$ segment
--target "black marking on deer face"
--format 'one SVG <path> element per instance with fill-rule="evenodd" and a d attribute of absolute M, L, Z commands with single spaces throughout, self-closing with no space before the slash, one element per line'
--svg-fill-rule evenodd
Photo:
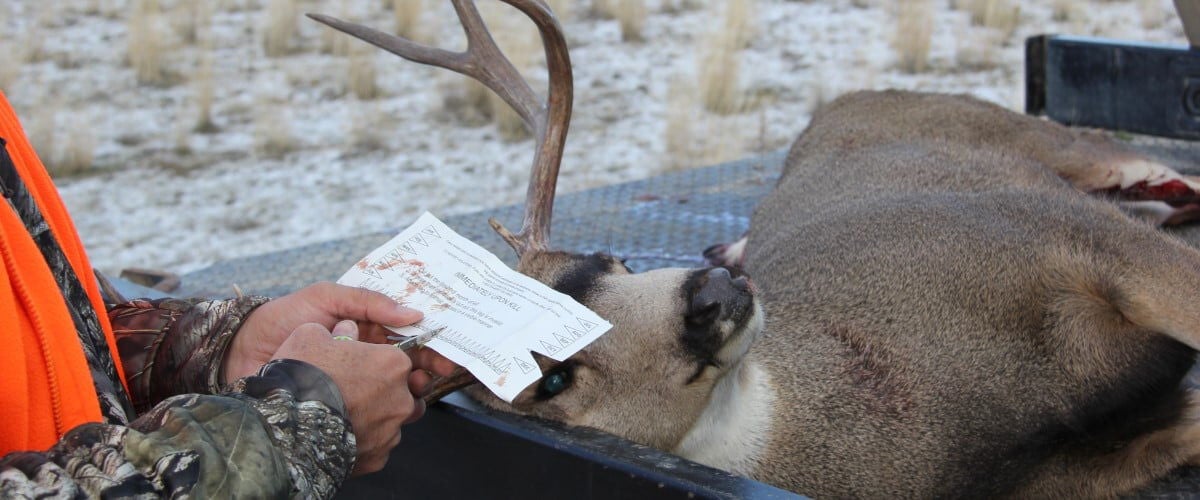
<path fill-rule="evenodd" d="M 588 296 L 592 291 L 598 287 L 602 276 L 615 273 L 629 273 L 628 267 L 613 257 L 603 254 L 590 254 L 586 255 L 564 254 L 569 256 L 570 262 L 551 285 L 555 290 L 567 295 L 581 303 L 586 304 Z"/>

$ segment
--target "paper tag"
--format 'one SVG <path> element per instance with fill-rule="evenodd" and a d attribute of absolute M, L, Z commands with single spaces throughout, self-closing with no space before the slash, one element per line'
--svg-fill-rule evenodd
<path fill-rule="evenodd" d="M 453 231 L 427 211 L 413 225 L 357 263 L 339 279 L 337 283 L 378 291 L 409 307 L 422 311 L 426 317 L 416 325 L 395 329 L 398 334 L 411 336 L 435 329 L 445 328 L 425 345 L 468 370 L 498 396 L 508 402 L 542 375 L 530 351 L 536 351 L 560 362 L 576 353 L 611 328 L 611 324 L 574 300 L 533 279 L 511 270 L 499 258 Z"/>

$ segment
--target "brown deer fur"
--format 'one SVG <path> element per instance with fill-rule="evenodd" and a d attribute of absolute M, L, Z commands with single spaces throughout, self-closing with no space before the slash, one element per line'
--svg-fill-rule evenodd
<path fill-rule="evenodd" d="M 1109 497 L 1138 488 L 1200 454 L 1200 409 L 1192 392 L 1180 386 L 1200 344 L 1200 253 L 1088 192 L 1182 177 L 1101 136 L 1088 135 L 965 97 L 890 91 L 845 95 L 817 113 L 788 156 L 780 182 L 756 211 L 740 260 L 755 285 L 721 271 L 669 269 L 632 274 L 614 258 L 541 251 L 524 253 L 518 269 L 572 295 L 615 324 L 614 329 L 569 362 L 549 370 L 568 375 L 568 388 L 550 395 L 535 383 L 510 406 L 476 392 L 486 403 L 513 411 L 597 428 L 815 497 Z"/>

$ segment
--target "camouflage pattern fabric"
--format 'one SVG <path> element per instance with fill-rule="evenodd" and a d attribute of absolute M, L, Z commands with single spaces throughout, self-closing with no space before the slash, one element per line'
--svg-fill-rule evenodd
<path fill-rule="evenodd" d="M 354 466 L 355 441 L 344 415 L 344 404 L 331 380 L 314 366 L 294 360 L 278 360 L 265 365 L 258 375 L 239 380 L 230 392 L 218 396 L 193 394 L 170 397 L 126 426 L 90 422 L 72 430 L 48 452 L 14 452 L 0 459 L 0 498 L 76 498 L 93 497 L 120 498 L 329 498 Z"/>
<path fill-rule="evenodd" d="M 52 269 L 72 317 L 90 368 L 105 422 L 83 424 L 71 430 L 51 450 L 14 452 L 0 458 L 0 498 L 176 498 L 287 497 L 330 498 L 353 467 L 357 447 L 341 396 L 331 379 L 314 366 L 294 360 L 279 360 L 266 364 L 257 374 L 221 388 L 220 369 L 227 348 L 244 319 L 267 298 L 247 296 L 229 300 L 140 300 L 107 306 L 129 385 L 129 395 L 121 383 L 95 311 L 74 272 L 4 150 L 0 146 L 0 188 L 10 208 L 18 213 Z"/>

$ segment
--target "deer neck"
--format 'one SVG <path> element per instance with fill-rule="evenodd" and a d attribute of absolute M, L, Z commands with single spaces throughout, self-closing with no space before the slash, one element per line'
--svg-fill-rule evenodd
<path fill-rule="evenodd" d="M 771 429 L 771 415 L 775 394 L 768 374 L 751 356 L 743 359 L 716 384 L 707 406 L 693 426 L 673 452 L 694 461 L 740 475 L 750 475 L 757 466 L 760 458 L 766 451 Z"/>

